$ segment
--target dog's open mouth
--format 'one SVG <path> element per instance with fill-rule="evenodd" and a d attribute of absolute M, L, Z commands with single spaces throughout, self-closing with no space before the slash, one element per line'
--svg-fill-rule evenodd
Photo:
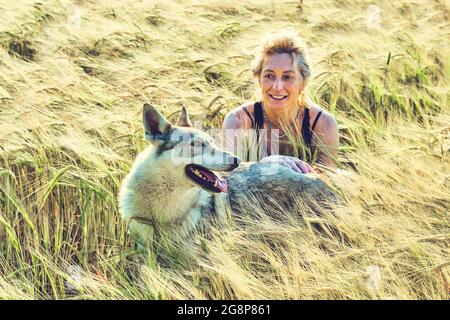
<path fill-rule="evenodd" d="M 185 169 L 187 176 L 202 186 L 206 189 L 210 191 L 218 193 L 223 192 L 227 192 L 227 184 L 226 180 L 219 177 L 211 171 L 201 166 L 193 164 L 190 164 L 185 167 Z"/>

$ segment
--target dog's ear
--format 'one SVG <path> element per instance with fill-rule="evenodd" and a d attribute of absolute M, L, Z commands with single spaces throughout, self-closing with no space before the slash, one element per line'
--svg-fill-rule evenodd
<path fill-rule="evenodd" d="M 181 109 L 180 116 L 177 123 L 177 126 L 186 127 L 192 127 L 192 123 L 191 122 L 186 108 L 183 106 Z"/>
<path fill-rule="evenodd" d="M 145 131 L 145 135 L 148 140 L 153 140 L 162 139 L 162 136 L 169 134 L 171 132 L 172 126 L 168 120 L 155 108 L 149 104 L 145 103 L 143 107 L 143 122 Z"/>

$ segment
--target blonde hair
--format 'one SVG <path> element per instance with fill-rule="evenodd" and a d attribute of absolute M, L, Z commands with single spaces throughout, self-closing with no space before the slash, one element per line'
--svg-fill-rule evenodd
<path fill-rule="evenodd" d="M 270 55 L 283 53 L 292 54 L 293 60 L 299 71 L 303 81 L 303 86 L 304 88 L 311 75 L 311 69 L 307 59 L 306 49 L 306 45 L 303 39 L 292 32 L 283 31 L 275 34 L 267 35 L 259 49 L 253 62 L 252 72 L 254 76 L 259 78 L 261 74 L 262 69 L 265 58 Z"/>

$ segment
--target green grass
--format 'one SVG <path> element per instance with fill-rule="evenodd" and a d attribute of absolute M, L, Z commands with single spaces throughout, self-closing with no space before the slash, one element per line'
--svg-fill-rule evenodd
<path fill-rule="evenodd" d="M 450 60 L 448 38 L 450 7 L 445 1 L 428 1 L 424 4 L 380 1 L 381 30 L 367 28 L 368 1 L 281 1 L 178 2 L 84 1 L 75 7 L 71 1 L 22 1 L 0 4 L 0 299 L 247 299 L 262 298 L 285 299 L 448 299 L 450 295 L 450 164 L 450 118 L 449 99 Z M 307 88 L 310 98 L 335 115 L 340 127 L 340 157 L 343 168 L 355 172 L 351 177 L 343 176 L 337 181 L 346 204 L 338 209 L 338 216 L 328 215 L 323 219 L 348 239 L 313 232 L 308 219 L 279 221 L 249 218 L 244 227 L 231 219 L 206 238 L 199 234 L 194 244 L 166 249 L 164 257 L 143 256 L 136 252 L 118 212 L 117 191 L 138 152 L 145 147 L 140 114 L 143 102 L 151 102 L 171 119 L 176 119 L 180 106 L 187 106 L 194 121 L 201 122 L 204 128 L 219 128 L 226 112 L 241 104 L 258 98 L 258 88 L 249 68 L 253 53 L 264 33 L 282 28 L 295 29 L 308 43 L 313 76 Z M 377 266 L 381 272 L 381 287 L 372 290 L 366 284 L 370 267 Z M 69 265 L 80 265 L 80 276 L 70 275 Z M 76 290 L 66 289 L 69 282 Z"/>

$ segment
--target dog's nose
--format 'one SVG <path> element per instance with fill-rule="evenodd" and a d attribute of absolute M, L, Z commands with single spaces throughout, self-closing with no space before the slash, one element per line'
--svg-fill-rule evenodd
<path fill-rule="evenodd" d="M 226 154 L 224 159 L 226 164 L 233 170 L 234 169 L 238 167 L 241 161 L 242 160 L 238 157 L 234 155 L 230 154 Z"/>
<path fill-rule="evenodd" d="M 237 168 L 239 165 L 241 161 L 241 159 L 239 157 L 233 156 L 230 162 L 234 167 L 235 168 Z"/>

